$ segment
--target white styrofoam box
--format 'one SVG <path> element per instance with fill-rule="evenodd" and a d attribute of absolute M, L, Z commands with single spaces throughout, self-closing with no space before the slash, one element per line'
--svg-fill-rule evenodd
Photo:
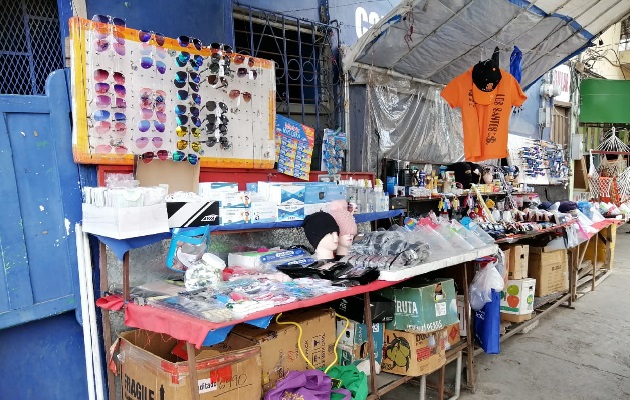
<path fill-rule="evenodd" d="M 167 232 L 169 231 L 167 210 L 165 202 L 149 206 L 121 208 L 105 207 L 99 207 L 89 204 L 82 204 L 83 218 L 83 232 L 119 239 L 124 239 Z"/>
<path fill-rule="evenodd" d="M 328 212 L 330 203 L 318 203 L 314 204 L 305 204 L 304 207 L 304 215 L 306 216 L 321 211 Z"/>
<path fill-rule="evenodd" d="M 201 196 L 213 200 L 217 200 L 211 197 L 215 194 L 227 192 L 238 192 L 238 183 L 234 182 L 200 182 L 198 185 L 198 194 Z"/>
<path fill-rule="evenodd" d="M 270 185 L 269 188 L 269 201 L 273 202 L 279 205 L 287 204 L 304 204 L 305 194 L 305 189 L 304 185 Z"/>
<path fill-rule="evenodd" d="M 276 206 L 278 210 L 277 215 L 277 222 L 286 221 L 292 221 L 303 220 L 305 215 L 304 214 L 304 204 L 285 204 Z"/>
<path fill-rule="evenodd" d="M 248 208 L 235 208 L 221 207 L 219 213 L 221 220 L 220 225 L 242 224 L 249 224 L 251 221 L 251 210 Z"/>
<path fill-rule="evenodd" d="M 250 205 L 251 219 L 251 223 L 269 223 L 276 222 L 278 211 L 278 206 L 274 203 L 267 201 L 253 201 Z"/>
<path fill-rule="evenodd" d="M 530 278 L 524 278 L 526 279 L 509 280 L 504 290 L 501 294 L 500 309 L 501 313 L 521 315 L 529 314 L 533 312 L 533 306 L 535 293 L 536 279 Z"/>

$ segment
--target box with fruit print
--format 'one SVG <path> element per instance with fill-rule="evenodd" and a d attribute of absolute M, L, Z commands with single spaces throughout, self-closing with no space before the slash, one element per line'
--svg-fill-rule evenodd
<path fill-rule="evenodd" d="M 535 291 L 536 280 L 531 278 L 524 278 L 526 279 L 513 280 L 509 280 L 505 289 L 501 294 L 500 312 L 504 314 L 513 314 L 520 315 L 529 314 L 533 312 L 534 295 Z"/>
<path fill-rule="evenodd" d="M 393 374 L 409 376 L 418 376 L 428 374 L 438 369 L 444 365 L 446 360 L 445 353 L 447 341 L 448 341 L 446 328 L 427 333 L 416 333 L 385 329 L 383 355 L 381 370 Z"/>

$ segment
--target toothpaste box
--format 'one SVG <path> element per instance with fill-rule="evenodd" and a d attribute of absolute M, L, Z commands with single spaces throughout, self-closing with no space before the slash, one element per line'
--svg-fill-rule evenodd
<path fill-rule="evenodd" d="M 220 211 L 221 225 L 245 224 L 249 224 L 251 221 L 251 212 L 249 208 L 220 207 Z"/>
<path fill-rule="evenodd" d="M 274 203 L 267 201 L 252 201 L 249 209 L 251 213 L 251 223 L 269 223 L 276 222 L 278 211 L 278 206 Z"/>
<path fill-rule="evenodd" d="M 304 212 L 304 204 L 282 204 L 278 206 L 277 219 L 278 222 L 285 221 L 294 221 L 303 220 L 305 215 Z"/>

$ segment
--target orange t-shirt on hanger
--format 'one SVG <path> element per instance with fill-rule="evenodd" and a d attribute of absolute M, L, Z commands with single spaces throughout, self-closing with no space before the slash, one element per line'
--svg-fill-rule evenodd
<path fill-rule="evenodd" d="M 460 107 L 462 114 L 465 161 L 480 161 L 507 157 L 508 123 L 511 112 L 512 106 L 521 106 L 527 98 L 516 79 L 508 72 L 500 69 L 500 80 L 494 89 L 485 93 L 491 104 L 484 105 L 477 103 L 473 94 L 473 68 L 456 77 L 442 90 L 441 95 L 449 104 L 453 108 Z"/>

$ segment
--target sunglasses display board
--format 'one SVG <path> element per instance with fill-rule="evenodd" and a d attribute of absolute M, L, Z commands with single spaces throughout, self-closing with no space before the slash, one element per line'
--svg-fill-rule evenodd
<path fill-rule="evenodd" d="M 73 136 L 73 151 L 75 162 L 91 164 L 132 164 L 136 158 L 145 163 L 169 159 L 209 167 L 238 168 L 273 168 L 276 153 L 274 140 L 275 114 L 275 67 L 272 61 L 234 53 L 228 45 L 213 43 L 207 47 L 195 38 L 184 36 L 169 38 L 159 33 L 128 28 L 122 19 L 105 16 L 95 16 L 92 21 L 74 17 L 70 21 L 72 70 Z"/>

